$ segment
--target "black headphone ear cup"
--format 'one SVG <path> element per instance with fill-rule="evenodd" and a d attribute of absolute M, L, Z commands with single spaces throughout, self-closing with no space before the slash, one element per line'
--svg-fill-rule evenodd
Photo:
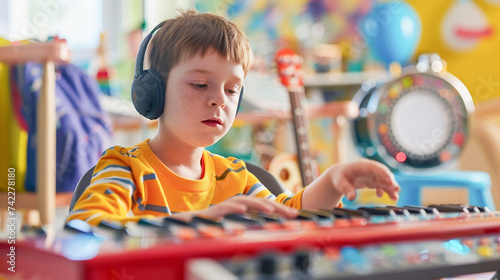
<path fill-rule="evenodd" d="M 165 100 L 165 86 L 160 76 L 152 69 L 146 69 L 134 78 L 132 85 L 132 101 L 137 111 L 143 116 L 151 120 L 159 118 L 163 112 Z"/>

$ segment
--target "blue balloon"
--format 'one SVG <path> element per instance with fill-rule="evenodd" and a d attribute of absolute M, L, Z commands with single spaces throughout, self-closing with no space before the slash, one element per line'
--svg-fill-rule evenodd
<path fill-rule="evenodd" d="M 403 1 L 388 1 L 390 2 L 377 3 L 371 12 L 366 15 L 361 19 L 359 28 L 361 35 L 370 48 L 375 58 L 388 65 L 393 62 L 398 62 L 403 65 L 407 64 L 413 55 L 420 40 L 421 34 L 421 24 L 420 19 L 416 11 L 408 4 Z"/>

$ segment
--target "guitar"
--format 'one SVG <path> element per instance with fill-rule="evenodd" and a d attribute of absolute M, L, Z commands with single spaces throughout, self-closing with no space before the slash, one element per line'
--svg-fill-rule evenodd
<path fill-rule="evenodd" d="M 302 103 L 305 98 L 304 88 L 302 78 L 301 62 L 302 58 L 295 53 L 290 49 L 283 49 L 278 51 L 275 58 L 281 83 L 286 86 L 290 97 L 292 118 L 294 126 L 294 132 L 296 140 L 297 157 L 303 186 L 309 185 L 314 179 L 316 175 L 314 164 L 310 149 L 309 133 L 310 129 L 306 111 Z"/>

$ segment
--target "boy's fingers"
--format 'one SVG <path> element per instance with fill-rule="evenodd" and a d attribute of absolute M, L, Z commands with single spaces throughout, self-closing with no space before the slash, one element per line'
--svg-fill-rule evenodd
<path fill-rule="evenodd" d="M 373 177 L 374 180 L 381 183 L 393 185 L 397 185 L 394 175 L 387 166 L 381 163 L 377 162 L 373 160 L 365 160 L 367 159 L 356 162 L 354 173 L 354 177 L 363 177 L 369 174 Z"/>
<path fill-rule="evenodd" d="M 287 218 L 294 218 L 298 215 L 299 211 L 297 209 L 283 205 L 274 201 L 268 201 L 274 209 L 273 213 L 274 212 L 280 214 L 286 217 Z"/>
<path fill-rule="evenodd" d="M 349 181 L 344 179 L 339 182 L 337 186 L 337 190 L 341 192 L 343 194 L 350 200 L 352 201 L 353 200 L 356 198 L 356 193 L 355 189 L 353 185 L 349 183 Z"/>
<path fill-rule="evenodd" d="M 391 199 L 396 200 L 399 198 L 399 186 L 395 186 L 377 183 L 376 182 L 377 196 L 380 189 L 381 194 L 383 194 L 383 192 L 386 192 L 389 196 Z"/>
<path fill-rule="evenodd" d="M 218 205 L 207 209 L 205 213 L 202 213 L 205 215 L 211 217 L 220 217 L 224 216 L 228 214 L 237 213 L 244 213 L 247 211 L 248 207 L 244 204 L 239 204 L 231 201 L 227 201 Z"/>
<path fill-rule="evenodd" d="M 240 196 L 235 198 L 235 202 L 243 204 L 247 206 L 248 210 L 252 210 L 266 212 L 271 212 L 275 209 L 273 207 L 266 203 L 264 199 L 253 197 L 244 196 Z"/>
<path fill-rule="evenodd" d="M 384 192 L 388 194 L 391 199 L 396 200 L 400 197 L 399 196 L 398 193 L 400 188 L 399 185 L 386 184 L 374 181 L 370 176 L 366 177 L 361 177 L 356 179 L 355 186 L 357 189 L 362 188 L 376 189 L 376 194 L 378 197 L 382 197 Z"/>
<path fill-rule="evenodd" d="M 272 213 L 277 213 L 283 215 L 288 218 L 293 218 L 297 216 L 298 212 L 296 209 L 283 205 L 272 200 L 262 198 L 242 196 L 235 198 L 238 202 L 243 203 L 248 206 L 248 210 L 251 210 Z"/>

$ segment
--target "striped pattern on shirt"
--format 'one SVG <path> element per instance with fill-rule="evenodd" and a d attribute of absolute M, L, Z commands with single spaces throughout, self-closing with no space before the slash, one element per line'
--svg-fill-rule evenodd
<path fill-rule="evenodd" d="M 137 221 L 141 218 L 150 218 L 180 212 L 205 209 L 236 195 L 245 195 L 271 199 L 295 208 L 300 209 L 301 205 L 302 190 L 295 195 L 287 194 L 281 194 L 276 197 L 251 173 L 247 170 L 244 161 L 231 157 L 226 158 L 204 150 L 203 159 L 205 169 L 203 177 L 198 180 L 190 180 L 179 176 L 171 171 L 157 158 L 149 147 L 149 139 L 137 145 L 127 148 L 116 146 L 106 150 L 97 164 L 90 185 L 81 196 L 68 216 L 67 221 L 74 219 L 84 220 L 93 225 L 97 225 L 102 219 L 112 219 L 124 223 L 128 221 Z"/>

